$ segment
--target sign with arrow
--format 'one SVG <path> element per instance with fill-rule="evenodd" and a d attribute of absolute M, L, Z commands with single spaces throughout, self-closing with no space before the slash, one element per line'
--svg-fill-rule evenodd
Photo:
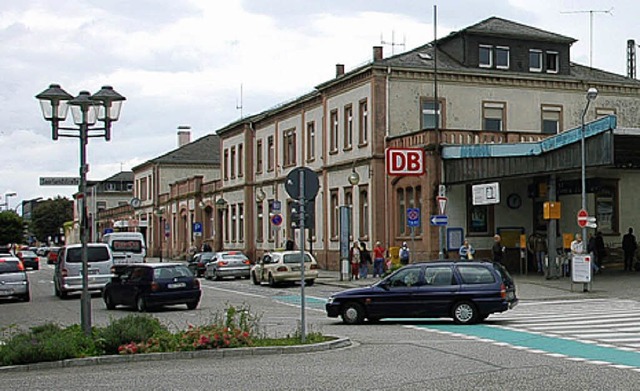
<path fill-rule="evenodd" d="M 448 225 L 448 216 L 446 215 L 432 215 L 430 219 L 430 221 L 431 225 L 436 226 L 444 226 Z"/>

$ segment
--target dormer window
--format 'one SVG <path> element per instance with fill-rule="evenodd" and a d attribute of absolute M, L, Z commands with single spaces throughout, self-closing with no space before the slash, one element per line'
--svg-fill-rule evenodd
<path fill-rule="evenodd" d="M 495 51 L 496 53 L 496 68 L 501 69 L 509 69 L 509 47 L 498 46 Z"/>
<path fill-rule="evenodd" d="M 484 68 L 491 68 L 493 65 L 493 50 L 492 46 L 486 45 L 480 45 L 479 48 L 479 67 Z"/>
<path fill-rule="evenodd" d="M 541 72 L 542 70 L 542 50 L 532 49 L 529 52 L 529 70 L 532 72 Z"/>
<path fill-rule="evenodd" d="M 559 56 L 558 52 L 551 51 L 547 51 L 546 54 L 546 72 L 549 73 L 558 73 L 559 69 Z"/>

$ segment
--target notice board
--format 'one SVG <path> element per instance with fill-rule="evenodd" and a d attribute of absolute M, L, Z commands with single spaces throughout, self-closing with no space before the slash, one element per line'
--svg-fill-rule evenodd
<path fill-rule="evenodd" d="M 571 274 L 572 282 L 575 283 L 587 283 L 591 282 L 591 255 L 587 254 L 572 254 Z"/>

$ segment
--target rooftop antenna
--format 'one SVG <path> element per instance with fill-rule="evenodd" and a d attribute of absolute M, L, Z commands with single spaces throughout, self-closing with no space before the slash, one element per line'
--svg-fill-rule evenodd
<path fill-rule="evenodd" d="M 243 116 L 243 85 L 241 82 L 240 89 L 240 97 L 239 104 L 237 100 L 236 105 L 236 109 L 239 110 L 240 110 L 240 117 L 242 120 Z"/>
<path fill-rule="evenodd" d="M 395 40 L 395 32 L 396 31 L 392 30 L 392 37 L 390 42 L 384 40 L 382 34 L 381 35 L 381 39 L 380 43 L 383 45 L 390 45 L 392 49 L 392 56 L 395 55 L 395 46 L 402 46 L 403 49 L 405 49 L 406 36 L 403 36 L 403 39 L 402 43 L 396 43 Z"/>
<path fill-rule="evenodd" d="M 606 13 L 612 15 L 613 7 L 608 10 L 588 10 L 566 11 L 560 13 L 568 14 L 585 13 L 589 13 L 590 18 L 589 33 L 590 31 L 589 52 L 589 67 L 592 68 L 593 50 L 593 13 Z"/>

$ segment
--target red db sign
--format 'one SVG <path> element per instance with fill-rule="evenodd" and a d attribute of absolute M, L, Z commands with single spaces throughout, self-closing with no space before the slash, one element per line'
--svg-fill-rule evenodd
<path fill-rule="evenodd" d="M 388 175 L 421 175 L 426 172 L 425 165 L 424 150 L 419 148 L 387 148 L 385 156 L 386 158 L 386 170 Z"/>

